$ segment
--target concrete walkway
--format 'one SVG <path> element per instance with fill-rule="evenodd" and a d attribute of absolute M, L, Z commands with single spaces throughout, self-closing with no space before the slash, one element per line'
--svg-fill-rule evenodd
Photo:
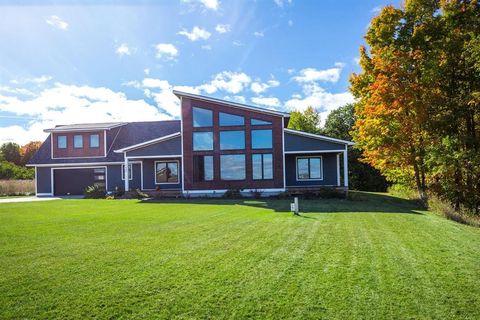
<path fill-rule="evenodd" d="M 58 200 L 62 198 L 57 197 L 38 197 L 32 196 L 30 197 L 16 197 L 4 198 L 0 198 L 0 204 L 2 203 L 6 203 L 25 202 L 43 201 Z"/>

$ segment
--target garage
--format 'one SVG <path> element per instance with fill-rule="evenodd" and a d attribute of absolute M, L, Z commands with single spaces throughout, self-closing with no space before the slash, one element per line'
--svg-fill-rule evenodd
<path fill-rule="evenodd" d="M 94 168 L 57 168 L 53 169 L 54 191 L 54 196 L 77 195 L 83 195 L 86 187 L 94 185 L 98 186 L 104 190 L 106 185 L 106 167 L 96 167 Z"/>

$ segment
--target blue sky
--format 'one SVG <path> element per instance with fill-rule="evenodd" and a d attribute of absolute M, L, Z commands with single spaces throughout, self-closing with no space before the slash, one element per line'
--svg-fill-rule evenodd
<path fill-rule="evenodd" d="M 382 6 L 391 3 L 398 5 L 398 1 L 367 0 L 347 1 L 323 0 L 319 1 L 279 0 L 236 1 L 216 0 L 177 0 L 173 1 L 104 1 L 102 5 L 95 5 L 96 1 L 50 1 L 40 5 L 33 1 L 0 2 L 0 137 L 0 142 L 13 141 L 22 144 L 32 140 L 45 139 L 43 129 L 59 124 L 99 121 L 131 121 L 173 119 L 179 116 L 178 100 L 170 93 L 173 88 L 200 94 L 286 111 L 314 106 L 324 119 L 329 111 L 354 100 L 348 91 L 348 77 L 353 72 L 358 72 L 358 52 L 369 22 Z"/>

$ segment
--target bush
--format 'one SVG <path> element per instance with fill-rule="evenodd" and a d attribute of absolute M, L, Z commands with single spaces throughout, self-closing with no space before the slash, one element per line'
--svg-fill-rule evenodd
<path fill-rule="evenodd" d="M 5 196 L 10 196 L 31 195 L 35 194 L 35 180 L 0 180 L 0 195 Z"/>
<path fill-rule="evenodd" d="M 123 196 L 120 197 L 123 199 L 142 199 L 149 198 L 149 195 L 143 192 L 139 189 L 135 189 L 124 193 Z"/>
<path fill-rule="evenodd" d="M 35 170 L 32 168 L 28 168 L 19 166 L 7 161 L 4 161 L 0 162 L 0 179 L 11 180 L 9 179 L 20 180 L 29 180 L 34 179 L 35 175 Z"/>
<path fill-rule="evenodd" d="M 85 189 L 84 194 L 84 198 L 87 199 L 101 199 L 105 198 L 106 194 L 106 193 L 103 189 L 96 185 L 92 185 L 94 186 L 89 186 Z"/>
<path fill-rule="evenodd" d="M 113 197 L 117 198 L 122 197 L 125 193 L 125 192 L 122 187 L 116 186 L 114 191 L 113 193 Z"/>
<path fill-rule="evenodd" d="M 242 198 L 242 196 L 240 190 L 241 189 L 229 189 L 224 193 L 223 198 L 230 199 L 237 199 Z"/>

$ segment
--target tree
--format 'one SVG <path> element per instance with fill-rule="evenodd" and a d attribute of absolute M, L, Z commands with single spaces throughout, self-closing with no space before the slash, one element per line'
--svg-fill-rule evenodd
<path fill-rule="evenodd" d="M 28 162 L 41 146 L 42 142 L 38 141 L 32 141 L 20 147 L 20 154 L 21 158 L 20 160 L 20 164 L 23 165 L 27 164 Z"/>
<path fill-rule="evenodd" d="M 19 145 L 15 143 L 9 142 L 8 143 L 4 143 L 0 148 L 0 152 L 2 155 L 4 160 L 13 163 L 17 165 L 19 165 L 21 160 L 20 149 Z"/>
<path fill-rule="evenodd" d="M 356 190 L 373 191 L 386 191 L 389 185 L 384 177 L 379 171 L 368 164 L 360 161 L 362 151 L 354 146 L 348 153 L 349 171 L 349 187 Z M 353 104 L 348 104 L 330 112 L 322 129 L 322 133 L 330 137 L 346 140 L 352 140 L 351 132 L 355 124 L 356 118 Z"/>
<path fill-rule="evenodd" d="M 302 131 L 312 133 L 318 133 L 320 129 L 320 115 L 312 106 L 308 106 L 303 112 L 299 111 L 294 111 L 290 114 L 290 118 L 288 128 Z"/>

